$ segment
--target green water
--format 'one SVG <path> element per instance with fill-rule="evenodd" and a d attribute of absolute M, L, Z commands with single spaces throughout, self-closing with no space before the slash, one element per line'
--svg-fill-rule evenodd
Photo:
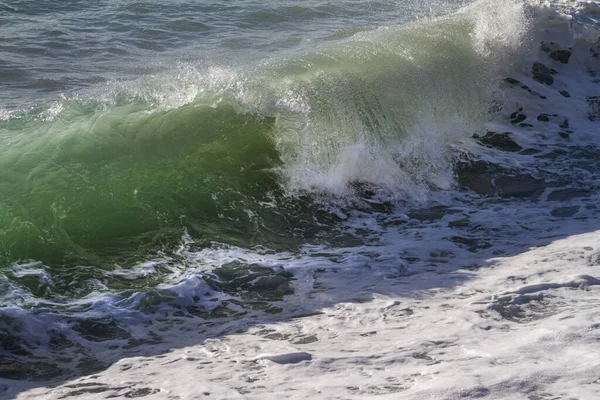
<path fill-rule="evenodd" d="M 274 170 L 279 158 L 268 136 L 274 119 L 238 113 L 229 105 L 212 107 L 196 104 L 169 111 L 149 114 L 143 107 L 127 105 L 105 112 L 93 111 L 93 105 L 76 105 L 54 122 L 12 120 L 0 123 L 2 132 L 12 138 L 2 143 L 11 148 L 0 157 L 0 167 L 3 176 L 0 197 L 0 251 L 5 261 L 19 259 L 34 259 L 52 263 L 77 262 L 111 263 L 122 257 L 123 249 L 134 249 L 134 256 L 146 253 L 151 247 L 164 245 L 181 236 L 184 228 L 203 234 L 215 231 L 215 223 L 223 228 L 212 239 L 224 238 L 229 234 L 240 237 L 251 235 L 252 222 L 243 209 L 254 209 L 258 201 L 266 201 L 279 190 Z"/>

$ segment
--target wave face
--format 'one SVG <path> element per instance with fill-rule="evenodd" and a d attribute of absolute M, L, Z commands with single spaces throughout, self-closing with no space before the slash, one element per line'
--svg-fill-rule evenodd
<path fill-rule="evenodd" d="M 246 208 L 252 209 L 254 205 L 243 205 L 250 197 L 254 203 L 266 199 L 266 192 L 276 189 L 274 178 L 268 172 L 277 162 L 277 153 L 265 134 L 272 128 L 273 120 L 237 112 L 230 106 L 189 105 L 167 112 L 148 113 L 144 108 L 130 104 L 111 108 L 103 113 L 81 103 L 67 103 L 60 117 L 51 122 L 24 119 L 12 119 L 4 123 L 4 132 L 9 132 L 6 151 L 1 158 L 2 170 L 11 174 L 3 178 L 2 205 L 2 251 L 7 256 L 57 261 L 63 256 L 93 260 L 114 249 L 130 247 L 141 241 L 158 241 L 175 228 L 181 237 L 180 218 L 187 218 L 187 224 L 212 224 L 222 218 L 236 218 Z M 16 134 L 24 131 L 28 134 L 20 137 Z"/>
<path fill-rule="evenodd" d="M 496 64 L 508 63 L 519 49 L 527 28 L 522 3 L 496 5 L 481 3 L 452 16 L 400 26 L 384 27 L 356 34 L 346 40 L 236 69 L 180 67 L 178 76 L 165 74 L 116 90 L 103 100 L 64 100 L 44 109 L 6 115 L 0 125 L 2 144 L 7 150 L 0 157 L 3 187 L 0 199 L 0 252 L 7 260 L 34 259 L 55 263 L 85 261 L 105 265 L 108 256 L 120 257 L 142 243 L 148 244 L 135 252 L 138 257 L 174 237 L 180 237 L 184 228 L 209 240 L 239 240 L 264 227 L 265 204 L 275 202 L 276 209 L 284 196 L 314 194 L 350 199 L 366 188 L 389 200 L 425 201 L 432 188 L 448 189 L 453 183 L 451 146 L 486 121 L 497 78 Z M 183 92 L 170 92 L 183 85 Z"/>
<path fill-rule="evenodd" d="M 504 177 L 492 166 L 492 160 L 520 179 L 534 169 L 531 153 L 516 155 L 523 147 L 506 139 L 515 135 L 522 145 L 537 146 L 536 138 L 544 137 L 543 149 L 565 146 L 546 137 L 543 131 L 528 136 L 517 130 L 538 129 L 526 119 L 524 107 L 539 113 L 536 123 L 559 118 L 534 101 L 543 99 L 559 105 L 574 76 L 598 74 L 596 10 L 566 2 L 550 3 L 484 0 L 473 2 L 433 2 L 445 12 L 412 14 L 411 19 L 388 3 L 397 19 L 376 24 L 377 16 L 366 9 L 351 17 L 357 22 L 364 11 L 370 24 L 347 28 L 350 6 L 270 7 L 256 11 L 237 6 L 225 7 L 241 30 L 252 26 L 257 44 L 217 40 L 229 24 L 202 27 L 184 19 L 170 21 L 189 30 L 207 30 L 205 44 L 160 53 L 179 62 L 144 65 L 151 38 L 121 21 L 110 29 L 134 30 L 141 41 L 124 45 L 122 80 L 80 69 L 88 79 L 65 79 L 78 82 L 71 91 L 61 89 L 60 64 L 48 66 L 50 80 L 36 79 L 27 85 L 6 85 L 11 97 L 0 110 L 0 315 L 0 363 L 9 356 L 18 379 L 52 379 L 42 358 L 67 360 L 64 371 L 93 371 L 141 343 L 149 343 L 168 330 L 174 316 L 205 319 L 240 318 L 248 312 L 278 313 L 284 296 L 294 292 L 290 264 L 305 282 L 322 265 L 385 265 L 385 279 L 404 262 L 397 250 L 423 233 L 408 229 L 391 236 L 393 255 L 377 253 L 384 220 L 396 227 L 413 220 L 438 220 L 429 207 L 458 203 L 465 210 L 490 196 L 525 193 L 514 188 L 497 189 Z M 334 14 L 339 22 L 300 45 L 285 34 L 287 46 L 269 37 L 289 30 L 290 19 L 303 26 Z M 586 130 L 598 115 L 597 98 L 587 97 Z M 550 57 L 557 63 L 572 53 L 572 61 L 551 69 L 539 63 Z M 109 61 L 121 52 L 94 41 Z M 562 92 L 550 93 L 550 82 L 560 71 Z M 31 13 L 35 11 L 0 4 L 0 12 Z M 543 192 L 541 178 L 529 177 L 525 184 Z M 213 45 L 218 56 L 192 61 Z M 261 56 L 234 58 L 231 48 Z M 569 136 L 569 123 L 562 120 L 560 141 Z M 480 159 L 465 169 L 460 163 L 473 154 Z M 34 354 L 40 356 L 33 370 L 24 367 Z M 475 241 L 458 237 L 456 244 L 475 247 Z M 155 33 L 157 43 L 170 36 L 168 31 Z M 104 341 L 130 344 L 108 349 Z M 221 10 L 221 6 L 201 11 L 203 16 Z M 0 64 L 0 78 L 10 69 Z M 136 6 L 127 13 L 146 13 Z M 493 148 L 506 145 L 511 154 Z M 515 100 L 514 89 L 526 93 Z M 582 113 L 578 104 L 571 113 Z M 65 11 L 52 9 L 49 15 Z"/>

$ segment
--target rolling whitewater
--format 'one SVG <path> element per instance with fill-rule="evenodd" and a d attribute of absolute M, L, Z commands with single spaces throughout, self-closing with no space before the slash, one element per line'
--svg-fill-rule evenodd
<path fill-rule="evenodd" d="M 266 398 L 462 398 L 587 399 L 600 395 L 599 350 L 598 192 L 600 185 L 600 6 L 596 2 L 515 0 L 339 1 L 172 1 L 30 2 L 0 1 L 0 262 L 0 398 Z"/>

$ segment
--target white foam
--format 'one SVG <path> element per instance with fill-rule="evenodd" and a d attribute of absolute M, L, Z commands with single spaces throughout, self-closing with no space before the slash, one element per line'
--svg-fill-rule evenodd
<path fill-rule="evenodd" d="M 81 391 L 78 398 L 88 399 L 122 395 L 135 389 L 147 388 L 154 392 L 149 398 L 192 398 L 200 393 L 209 393 L 212 398 L 303 398 L 310 396 L 322 398 L 363 398 L 378 395 L 408 399 L 477 398 L 503 399 L 546 394 L 565 397 L 594 398 L 600 393 L 600 382 L 597 375 L 600 363 L 596 355 L 600 349 L 600 291 L 594 284 L 598 283 L 597 265 L 589 262 L 598 255 L 600 231 L 574 236 L 510 257 L 489 260 L 489 266 L 478 271 L 457 270 L 447 275 L 430 274 L 403 279 L 399 287 L 391 280 L 382 281 L 374 275 L 364 274 L 352 281 L 347 274 L 326 278 L 325 283 L 332 287 L 332 294 L 339 290 L 347 291 L 349 297 L 370 294 L 373 300 L 366 302 L 341 302 L 322 308 L 319 315 L 256 325 L 237 324 L 247 332 L 209 339 L 197 345 L 174 350 L 160 357 L 140 357 L 121 360 L 104 372 L 51 388 L 32 389 L 18 395 L 18 399 L 50 399 L 69 394 L 79 385 L 95 385 L 106 388 L 101 395 Z M 313 302 L 326 304 L 327 298 L 304 293 L 297 299 L 300 303 Z M 425 278 L 429 289 L 414 290 Z M 506 297 L 539 294 L 536 298 Z M 458 284 L 451 283 L 462 276 L 467 279 Z M 521 308 L 507 312 L 510 306 Z M 457 265 L 466 260 L 455 259 Z"/>
<path fill-rule="evenodd" d="M 2 108 L 0 108 L 0 121 L 6 121 L 10 119 L 12 114 L 9 110 Z"/>
<path fill-rule="evenodd" d="M 501 2 L 495 1 L 479 1 L 470 6 L 464 8 L 462 12 L 466 13 L 475 20 L 475 29 L 473 33 L 476 50 L 486 57 L 497 60 L 499 54 L 504 55 L 518 52 L 523 54 L 523 47 L 526 43 L 529 31 L 530 21 L 526 12 L 526 2 L 510 0 Z M 506 62 L 506 59 L 500 58 L 500 62 Z"/>

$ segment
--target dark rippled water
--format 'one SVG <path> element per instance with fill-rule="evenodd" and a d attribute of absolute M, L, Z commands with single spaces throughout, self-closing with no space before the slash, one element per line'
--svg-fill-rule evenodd
<path fill-rule="evenodd" d="M 238 65 L 270 57 L 281 52 L 316 46 L 352 35 L 358 31 L 402 23 L 420 17 L 445 12 L 465 2 L 456 0 L 434 2 L 360 1 L 303 1 L 263 2 L 243 0 L 228 2 L 198 1 L 148 1 L 144 2 L 104 1 L 97 2 L 83 1 L 58 2 L 48 1 L 5 1 L 0 4 L 0 31 L 2 38 L 0 45 L 0 107 L 26 107 L 41 100 L 51 101 L 59 95 L 101 85 L 106 82 L 128 80 L 174 67 L 175 62 L 188 62 L 198 65 Z"/>

